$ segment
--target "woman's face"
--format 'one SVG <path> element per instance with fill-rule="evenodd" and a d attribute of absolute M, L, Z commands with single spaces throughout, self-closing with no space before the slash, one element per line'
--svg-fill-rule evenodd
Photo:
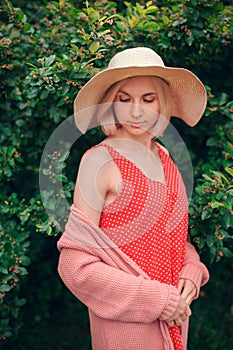
<path fill-rule="evenodd" d="M 154 127 L 159 118 L 160 106 L 156 89 L 155 84 L 151 77 L 144 76 L 140 76 L 124 81 L 116 95 L 114 102 L 114 109 L 116 117 L 118 121 L 122 126 L 125 130 L 131 134 L 139 134 L 147 132 Z"/>

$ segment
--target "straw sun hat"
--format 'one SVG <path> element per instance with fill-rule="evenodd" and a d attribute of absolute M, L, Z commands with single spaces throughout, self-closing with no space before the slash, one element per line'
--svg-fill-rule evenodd
<path fill-rule="evenodd" d="M 147 75 L 160 77 L 168 83 L 171 90 L 173 103 L 171 116 L 181 118 L 184 122 L 190 126 L 194 126 L 200 119 L 205 110 L 207 99 L 207 95 L 204 86 L 197 76 L 190 71 L 183 68 L 169 67 L 165 66 L 161 57 L 150 48 L 141 47 L 127 49 L 116 54 L 110 61 L 108 67 L 104 70 L 98 73 L 87 82 L 79 92 L 74 101 L 74 111 L 76 124 L 79 126 L 77 122 L 80 118 L 76 118 L 80 113 L 80 117 L 90 120 L 94 115 L 95 111 L 94 106 L 98 105 L 107 90 L 115 83 L 127 78 L 137 76 L 143 76 Z M 89 122 L 83 120 L 84 124 L 88 124 Z"/>

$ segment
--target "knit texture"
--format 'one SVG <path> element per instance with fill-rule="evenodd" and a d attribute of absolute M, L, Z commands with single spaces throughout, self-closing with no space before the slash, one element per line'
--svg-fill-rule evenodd
<path fill-rule="evenodd" d="M 162 321 L 173 314 L 179 302 L 179 296 L 175 287 L 160 283 L 154 280 L 150 280 L 149 276 L 131 259 L 118 248 L 113 246 L 112 242 L 104 235 L 103 231 L 93 223 L 72 205 L 65 231 L 58 242 L 58 248 L 60 252 L 58 271 L 61 278 L 69 290 L 82 302 L 88 307 L 89 311 L 93 350 L 174 350 L 166 322 Z M 205 284 L 209 277 L 206 267 L 201 263 L 198 255 L 191 244 L 187 242 L 184 263 L 185 272 L 182 277 L 190 279 L 199 288 L 200 279 L 194 280 L 194 276 L 201 275 L 201 285 Z M 183 344 L 187 344 L 187 322 L 182 327 Z M 121 337 L 125 329 L 128 337 Z"/>

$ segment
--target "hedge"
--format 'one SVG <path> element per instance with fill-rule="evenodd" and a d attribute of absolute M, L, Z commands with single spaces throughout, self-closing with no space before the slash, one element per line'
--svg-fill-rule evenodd
<path fill-rule="evenodd" d="M 69 120 L 68 131 L 72 130 L 73 101 L 81 86 L 94 74 L 104 68 L 113 54 L 128 47 L 141 46 L 151 47 L 163 57 L 166 65 L 186 67 L 198 75 L 205 83 L 208 94 L 208 104 L 202 121 L 192 130 L 176 119 L 174 124 L 188 148 L 192 160 L 195 183 L 190 208 L 190 236 L 202 258 L 211 269 L 217 264 L 231 264 L 233 255 L 232 233 L 233 175 L 233 117 L 232 84 L 231 79 L 233 68 L 231 59 L 232 43 L 232 6 L 230 2 L 197 0 L 180 2 L 175 0 L 167 1 L 129 2 L 119 3 L 104 1 L 35 1 L 31 3 L 23 1 L 4 1 L 0 11 L 1 26 L 0 31 L 0 74 L 1 82 L 0 125 L 1 129 L 0 144 L 0 233 L 1 237 L 0 248 L 0 340 L 6 345 L 21 332 L 23 305 L 30 299 L 25 286 L 33 280 L 29 272 L 33 268 L 32 263 L 40 265 L 40 257 L 43 253 L 45 241 L 62 234 L 58 226 L 48 214 L 41 197 L 39 182 L 39 174 L 53 189 L 42 194 L 53 210 L 58 199 L 64 197 L 70 204 L 79 160 L 84 151 L 104 137 L 98 128 L 70 143 L 64 140 L 47 155 L 41 168 L 41 156 L 49 138 L 62 122 Z M 232 312 L 228 304 L 227 315 L 223 317 L 222 334 Z M 62 285 L 56 280 L 57 297 L 61 297 Z M 44 286 L 45 303 L 53 299 Z M 64 207 L 59 207 L 58 216 L 64 219 Z M 215 349 L 220 341 L 215 339 L 215 345 L 211 344 L 209 348 Z M 59 188 L 62 192 L 54 192 L 53 188 Z M 40 246 L 35 253 L 35 246 L 39 242 Z M 65 152 L 58 151 L 63 147 L 65 143 Z M 227 275 L 223 270 L 223 278 Z"/>

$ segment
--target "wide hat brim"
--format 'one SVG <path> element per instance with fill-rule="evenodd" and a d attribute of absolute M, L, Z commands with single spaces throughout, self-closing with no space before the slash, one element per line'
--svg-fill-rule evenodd
<path fill-rule="evenodd" d="M 74 113 L 76 117 L 81 111 L 82 117 L 85 115 L 84 110 L 88 110 L 87 117 L 89 120 L 93 118 L 95 109 L 90 107 L 98 105 L 106 92 L 113 84 L 127 78 L 137 76 L 144 76 L 146 75 L 159 77 L 165 80 L 169 85 L 171 90 L 173 103 L 171 116 L 180 118 L 187 124 L 190 126 L 196 125 L 202 116 L 205 110 L 207 102 L 207 94 L 204 86 L 197 76 L 187 69 L 162 66 L 132 66 L 128 67 L 108 68 L 98 73 L 87 82 L 79 92 L 76 97 L 74 103 Z M 78 118 L 76 120 L 77 125 L 79 128 Z M 88 122 L 86 119 L 85 123 L 87 126 Z M 93 114 L 89 111 L 93 110 Z"/>

